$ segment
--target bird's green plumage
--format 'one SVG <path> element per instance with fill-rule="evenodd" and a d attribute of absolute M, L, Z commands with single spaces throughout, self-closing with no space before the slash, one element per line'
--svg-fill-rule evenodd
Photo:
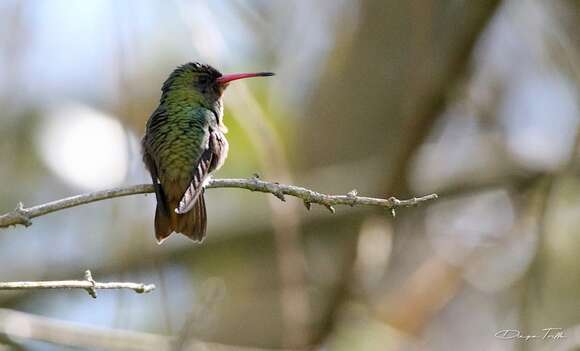
<path fill-rule="evenodd" d="M 155 160 L 160 171 L 158 175 L 162 183 L 173 181 L 183 181 L 187 183 L 191 180 L 192 170 L 208 143 L 209 134 L 208 129 L 211 122 L 212 112 L 201 106 L 161 106 L 159 112 L 152 117 L 148 130 L 151 134 L 150 143 L 150 149 L 154 155 Z"/>

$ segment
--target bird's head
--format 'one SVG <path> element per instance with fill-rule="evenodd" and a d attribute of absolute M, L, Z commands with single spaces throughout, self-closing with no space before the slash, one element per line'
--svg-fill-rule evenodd
<path fill-rule="evenodd" d="M 194 63 L 187 63 L 175 69 L 164 83 L 162 90 L 162 100 L 189 103 L 197 103 L 210 108 L 219 102 L 225 89 L 232 81 L 240 79 L 255 77 L 271 76 L 275 74 L 268 72 L 231 74 L 223 75 L 216 69 L 206 64 Z"/>

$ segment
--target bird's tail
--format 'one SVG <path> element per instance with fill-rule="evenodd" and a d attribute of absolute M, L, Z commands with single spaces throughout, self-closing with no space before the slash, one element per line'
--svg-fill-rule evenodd
<path fill-rule="evenodd" d="M 194 207 L 188 212 L 184 214 L 173 213 L 176 217 L 176 224 L 174 228 L 176 232 L 180 233 L 197 242 L 201 242 L 204 238 L 206 233 L 207 222 L 206 209 L 203 190 L 202 191 L 196 200 Z"/>
<path fill-rule="evenodd" d="M 204 238 L 206 233 L 207 221 L 205 202 L 203 191 L 201 192 L 191 210 L 183 214 L 176 214 L 175 209 L 177 204 L 170 204 L 168 214 L 162 209 L 158 203 L 155 216 L 155 232 L 158 243 L 161 244 L 171 233 L 175 232 L 180 233 L 197 242 L 201 242 Z"/>

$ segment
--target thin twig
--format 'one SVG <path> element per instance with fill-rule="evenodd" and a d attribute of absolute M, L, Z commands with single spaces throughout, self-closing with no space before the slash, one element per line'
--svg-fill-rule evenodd
<path fill-rule="evenodd" d="M 301 199 L 309 210 L 312 203 L 326 206 L 333 214 L 335 210 L 333 206 L 337 205 L 382 207 L 386 209 L 393 210 L 397 208 L 415 206 L 427 201 L 437 199 L 437 194 L 430 194 L 425 196 L 402 200 L 392 197 L 386 199 L 357 196 L 356 189 L 344 195 L 327 195 L 306 188 L 264 181 L 256 177 L 247 179 L 211 179 L 205 188 L 239 188 L 257 192 L 270 193 L 285 202 L 285 195 L 293 196 Z M 0 215 L 0 228 L 19 224 L 27 226 L 32 224 L 31 219 L 61 210 L 94 202 L 119 197 L 137 194 L 153 193 L 153 186 L 149 184 L 126 186 L 74 196 L 31 207 L 25 209 L 21 203 L 13 211 Z"/>
<path fill-rule="evenodd" d="M 93 298 L 97 298 L 96 289 L 130 289 L 138 293 L 147 293 L 155 289 L 155 285 L 151 284 L 147 284 L 127 282 L 108 282 L 104 283 L 95 281 L 92 277 L 90 270 L 85 271 L 85 279 L 83 280 L 46 281 L 29 281 L 7 282 L 0 282 L 0 290 L 13 290 L 36 289 L 85 289 Z"/>

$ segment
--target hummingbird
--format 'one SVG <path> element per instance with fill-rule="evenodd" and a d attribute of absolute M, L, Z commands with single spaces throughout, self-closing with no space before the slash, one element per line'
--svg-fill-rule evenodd
<path fill-rule="evenodd" d="M 155 217 L 155 236 L 159 245 L 174 232 L 180 233 L 197 242 L 201 242 L 206 234 L 207 221 L 203 187 L 211 175 L 223 165 L 228 153 L 228 143 L 225 137 L 227 130 L 223 122 L 223 93 L 230 82 L 244 78 L 273 76 L 271 72 L 224 74 L 206 64 L 191 62 L 177 67 L 164 82 L 159 105 L 147 121 L 145 133 L 142 139 L 142 152 L 145 165 L 151 175 L 157 202 Z"/>

